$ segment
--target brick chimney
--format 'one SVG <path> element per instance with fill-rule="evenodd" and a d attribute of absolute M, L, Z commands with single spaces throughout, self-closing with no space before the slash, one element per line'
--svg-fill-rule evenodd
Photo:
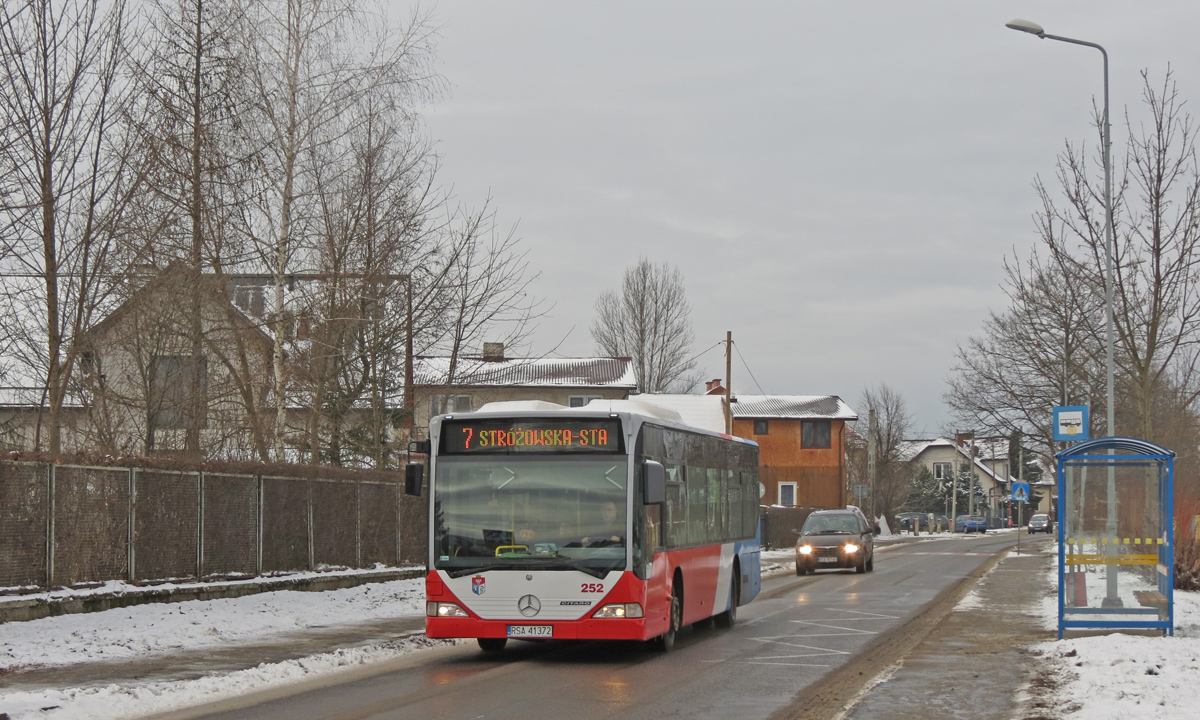
<path fill-rule="evenodd" d="M 724 395 L 726 391 L 722 384 L 722 380 L 719 378 L 706 382 L 706 395 Z"/>
<path fill-rule="evenodd" d="M 483 345 L 483 361 L 498 362 L 504 360 L 504 343 L 494 342 L 485 342 Z"/>

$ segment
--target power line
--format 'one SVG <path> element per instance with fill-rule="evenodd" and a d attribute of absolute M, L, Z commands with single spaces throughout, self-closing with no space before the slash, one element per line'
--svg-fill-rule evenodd
<path fill-rule="evenodd" d="M 750 376 L 758 389 L 760 394 L 766 395 L 765 391 L 761 387 L 742 355 L 736 343 L 732 343 L 736 352 L 737 352 L 739 358 L 742 362 L 747 372 Z"/>
<path fill-rule="evenodd" d="M 718 341 L 718 342 L 699 353 L 686 361 L 685 360 L 685 364 L 693 361 L 698 359 L 709 352 L 713 349 L 723 344 L 725 341 Z"/>

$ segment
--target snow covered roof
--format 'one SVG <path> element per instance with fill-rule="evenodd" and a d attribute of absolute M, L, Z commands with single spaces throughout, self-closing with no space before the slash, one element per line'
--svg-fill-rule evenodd
<path fill-rule="evenodd" d="M 906 461 L 915 460 L 928 449 L 936 447 L 955 449 L 962 458 L 968 458 L 970 453 L 970 446 L 956 446 L 954 441 L 946 438 L 938 438 L 933 440 L 913 440 L 903 441 L 900 445 L 900 459 Z M 976 455 L 974 462 L 977 470 L 991 477 L 998 482 L 1007 483 L 1011 482 L 1015 479 L 1010 476 L 1002 476 L 996 473 L 985 461 L 992 461 L 1000 459 L 1007 460 L 1007 445 L 1003 454 L 994 454 L 999 441 L 985 441 L 982 443 L 976 442 Z M 980 448 L 988 448 L 992 454 L 982 452 Z"/>
<path fill-rule="evenodd" d="M 738 394 L 731 406 L 734 418 L 786 419 L 837 419 L 851 421 L 858 420 L 856 413 L 838 396 L 762 395 L 744 395 Z"/>
<path fill-rule="evenodd" d="M 460 358 L 455 369 L 454 386 L 461 387 L 581 387 L 635 389 L 636 384 L 631 359 L 625 358 L 596 357 L 592 358 L 519 358 L 499 360 L 484 360 L 480 358 Z M 417 357 L 414 363 L 414 385 L 433 387 L 446 385 L 450 367 L 450 357 Z"/>
<path fill-rule="evenodd" d="M 643 394 L 632 396 L 631 400 L 671 410 L 678 414 L 684 424 L 720 433 L 726 433 L 724 397 L 719 395 L 663 394 Z"/>

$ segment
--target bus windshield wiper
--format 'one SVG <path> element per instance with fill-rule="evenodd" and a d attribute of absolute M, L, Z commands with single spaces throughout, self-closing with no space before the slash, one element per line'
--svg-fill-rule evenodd
<path fill-rule="evenodd" d="M 447 574 L 451 579 L 492 570 L 545 570 L 550 569 L 561 570 L 566 569 L 579 571 L 600 579 L 604 578 L 613 568 L 595 568 L 573 562 L 563 562 L 570 559 L 561 557 L 552 562 L 534 560 L 530 562 L 510 562 L 499 564 L 447 570 Z"/>

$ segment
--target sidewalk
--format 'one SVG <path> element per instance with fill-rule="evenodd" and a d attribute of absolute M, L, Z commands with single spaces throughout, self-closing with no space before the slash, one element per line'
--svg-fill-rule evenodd
<path fill-rule="evenodd" d="M 927 637 L 894 668 L 879 678 L 843 716 L 848 720 L 910 720 L 914 717 L 967 718 L 974 720 L 1002 720 L 1041 717 L 1038 688 L 1046 679 L 1035 676 L 1038 667 L 1031 645 L 1054 637 L 1054 631 L 1046 629 L 1040 609 L 1056 590 L 1045 579 L 1054 562 L 1053 546 L 1048 538 L 1032 541 L 1022 538 L 1022 555 L 1011 551 L 928 637 Z"/>

